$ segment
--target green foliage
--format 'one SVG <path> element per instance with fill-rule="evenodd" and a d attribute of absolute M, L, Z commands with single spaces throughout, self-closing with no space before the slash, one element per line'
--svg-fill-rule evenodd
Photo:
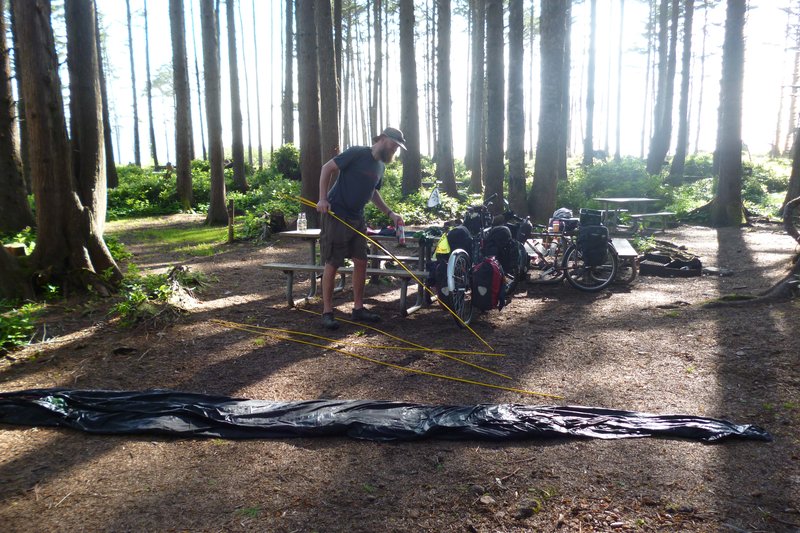
<path fill-rule="evenodd" d="M 122 325 L 129 326 L 141 321 L 156 318 L 170 311 L 176 312 L 180 310 L 175 303 L 176 299 L 184 298 L 194 290 L 208 284 L 208 278 L 201 273 L 191 272 L 186 268 L 172 268 L 169 273 L 141 276 L 137 267 L 131 264 L 120 285 L 119 300 L 112 308 L 110 313 L 120 317 Z"/>
<path fill-rule="evenodd" d="M 37 314 L 41 311 L 42 307 L 40 304 L 28 303 L 16 308 L 13 303 L 6 300 L 0 300 L 0 353 L 26 345 L 30 342 L 36 328 L 34 321 Z"/>
<path fill-rule="evenodd" d="M 36 235 L 34 228 L 27 227 L 18 233 L 11 235 L 0 235 L 0 244 L 6 245 L 17 244 L 21 244 L 24 246 L 26 255 L 30 255 L 35 247 Z"/>
<path fill-rule="evenodd" d="M 298 149 L 293 144 L 288 143 L 275 150 L 272 155 L 270 166 L 274 173 L 288 179 L 299 181 L 301 179 L 300 166 L 300 154 Z"/>
<path fill-rule="evenodd" d="M 120 242 L 116 236 L 108 234 L 104 235 L 104 240 L 111 255 L 115 262 L 120 263 L 130 258 L 134 255 L 126 249 L 124 245 Z"/>
<path fill-rule="evenodd" d="M 557 201 L 558 207 L 567 207 L 575 211 L 582 207 L 590 207 L 597 208 L 602 207 L 591 200 L 596 197 L 646 197 L 657 198 L 665 196 L 660 176 L 650 176 L 646 171 L 646 166 L 644 161 L 631 157 L 627 157 L 617 162 L 613 160 L 603 164 L 597 164 L 587 168 L 579 167 L 574 168 L 566 182 L 559 182 Z"/>

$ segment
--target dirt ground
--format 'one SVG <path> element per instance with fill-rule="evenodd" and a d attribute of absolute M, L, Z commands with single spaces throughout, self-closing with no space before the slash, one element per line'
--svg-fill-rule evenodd
<path fill-rule="evenodd" d="M 714 445 L 679 439 L 472 441 L 429 440 L 382 444 L 341 438 L 245 440 L 96 436 L 65 429 L 0 426 L 0 526 L 3 531 L 488 531 L 800 531 L 800 383 L 797 303 L 707 309 L 701 303 L 724 294 L 757 293 L 782 277 L 796 246 L 777 224 L 724 230 L 682 226 L 658 236 L 699 256 L 705 265 L 731 269 L 734 275 L 679 279 L 648 277 L 592 295 L 567 286 L 525 287 L 503 311 L 483 314 L 473 328 L 505 358 L 474 357 L 470 360 L 514 377 L 510 386 L 563 396 L 555 400 L 411 374 L 322 349 L 255 335 L 218 324 L 213 319 L 319 333 L 342 340 L 335 346 L 410 368 L 503 385 L 510 382 L 429 353 L 401 352 L 370 347 L 392 343 L 385 336 L 347 324 L 334 334 L 322 333 L 316 316 L 286 307 L 283 274 L 259 268 L 264 262 L 304 260 L 308 248 L 301 242 L 236 243 L 212 258 L 175 257 L 153 242 L 137 241 L 135 230 L 149 224 L 197 224 L 198 218 L 178 217 L 113 225 L 144 272 L 161 270 L 179 262 L 218 279 L 198 295 L 200 304 L 176 323 L 161 327 L 118 328 L 99 305 L 64 304 L 46 316 L 47 340 L 14 353 L 0 363 L 0 391 L 50 387 L 124 390 L 171 389 L 267 400 L 342 399 L 402 400 L 432 404 L 512 403 L 582 405 L 650 412 L 709 416 L 766 428 L 774 442 L 732 441 Z M 367 286 L 367 305 L 383 315 L 382 330 L 423 345 L 480 350 L 482 346 L 436 306 L 402 318 L 398 312 L 398 284 L 382 283 Z M 337 311 L 348 314 L 353 301 L 350 290 L 336 296 Z M 305 308 L 319 312 L 321 304 L 314 301 Z M 361 342 L 362 347 L 344 346 L 344 341 Z M 309 284 L 301 280 L 297 295 Z"/>

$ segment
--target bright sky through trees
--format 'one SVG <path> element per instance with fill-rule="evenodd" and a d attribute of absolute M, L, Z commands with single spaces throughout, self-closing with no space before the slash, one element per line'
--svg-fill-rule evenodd
<path fill-rule="evenodd" d="M 793 53 L 784 53 L 785 11 L 790 0 L 751 0 L 745 32 L 747 37 L 746 50 L 743 139 L 753 154 L 767 152 L 774 137 L 781 90 L 785 91 L 784 115 L 787 111 Z M 253 44 L 253 5 L 257 29 L 262 119 L 262 143 L 267 154 L 271 145 L 280 146 L 280 100 L 282 80 L 282 0 L 242 0 L 236 5 L 245 26 L 237 28 L 245 149 L 248 145 L 245 70 L 248 74 L 253 151 L 257 150 L 254 49 Z M 639 156 L 644 117 L 652 111 L 645 108 L 646 54 L 645 28 L 648 15 L 647 1 L 627 0 L 625 4 L 623 59 L 622 154 Z M 112 119 L 118 162 L 126 163 L 133 160 L 132 111 L 125 6 L 125 0 L 103 0 L 97 3 L 105 33 L 105 43 L 110 66 L 109 89 Z M 619 32 L 619 0 L 605 0 L 598 3 L 598 12 L 595 149 L 604 149 L 607 137 L 609 152 L 614 152 L 617 43 Z M 167 1 L 152 0 L 148 3 L 156 137 L 160 161 L 174 160 L 172 100 L 159 89 L 161 79 L 171 85 L 171 49 Z M 716 132 L 716 119 L 725 10 L 724 1 L 708 12 L 709 35 L 706 44 L 706 60 L 699 149 L 706 152 L 714 148 Z M 572 44 L 572 88 L 573 105 L 571 146 L 579 154 L 585 121 L 581 104 L 585 99 L 586 54 L 589 25 L 589 4 L 574 2 Z M 463 157 L 468 89 L 467 40 L 466 24 L 461 16 L 453 16 L 453 126 L 456 157 Z M 139 100 L 143 163 L 149 160 L 145 90 L 144 24 L 141 14 L 144 0 L 131 0 Z M 185 0 L 185 10 L 196 154 L 202 154 L 194 65 L 194 49 L 190 23 L 193 10 L 199 66 L 202 70 L 199 15 L 199 4 Z M 704 23 L 703 0 L 696 0 L 693 39 L 693 67 L 690 139 L 690 154 L 694 149 L 698 120 L 702 31 Z M 224 136 L 226 148 L 230 146 L 230 113 L 225 16 L 221 16 L 221 40 Z M 399 57 L 390 55 L 388 71 L 390 91 L 389 123 L 399 124 Z M 527 120 L 538 121 L 538 39 L 535 44 L 534 99 L 526 103 Z M 390 41 L 397 41 L 397 16 L 392 19 Z M 420 85 L 424 79 L 422 57 L 418 59 Z M 676 79 L 675 111 L 678 107 L 679 63 Z M 524 78 L 527 84 L 529 56 L 526 50 Z M 424 133 L 421 139 L 423 153 L 429 152 Z M 784 118 L 782 129 L 785 138 L 788 120 Z M 419 119 L 422 129 L 426 123 L 424 113 Z M 417 2 L 417 19 L 422 18 Z M 526 17 L 530 7 L 525 1 Z M 536 1 L 536 16 L 540 6 Z"/>

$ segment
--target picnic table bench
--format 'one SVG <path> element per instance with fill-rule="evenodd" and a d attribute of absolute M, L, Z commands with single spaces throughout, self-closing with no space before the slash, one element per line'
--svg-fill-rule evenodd
<path fill-rule="evenodd" d="M 416 303 L 407 308 L 408 285 L 416 278 L 424 283 L 428 275 L 425 269 L 426 261 L 431 256 L 431 245 L 427 243 L 419 246 L 419 255 L 400 255 L 392 256 L 381 252 L 375 245 L 371 246 L 372 250 L 367 256 L 368 262 L 367 275 L 373 282 L 383 275 L 401 279 L 400 296 L 401 315 L 405 316 L 419 309 L 428 303 L 422 284 L 418 284 Z M 317 243 L 320 233 L 319 229 L 283 231 L 278 236 L 303 240 L 309 243 L 309 259 L 307 263 L 269 263 L 263 265 L 264 269 L 282 271 L 286 276 L 286 298 L 290 308 L 301 302 L 307 301 L 316 296 L 318 279 L 324 270 L 324 265 L 319 264 L 317 252 Z M 309 273 L 311 282 L 309 291 L 304 298 L 295 300 L 293 293 L 296 272 Z M 354 267 L 340 267 L 338 271 L 340 279 L 334 290 L 337 292 L 343 290 L 346 282 L 346 274 L 352 274 Z M 370 235 L 371 239 L 391 242 L 395 240 L 393 236 Z M 396 268 L 389 267 L 386 262 L 398 260 L 412 272 L 410 273 L 398 265 Z"/>
<path fill-rule="evenodd" d="M 614 237 L 611 240 L 620 262 L 620 267 L 617 274 L 616 281 L 626 284 L 635 280 L 638 274 L 638 254 L 628 240 L 624 238 Z"/>
<path fill-rule="evenodd" d="M 629 216 L 633 222 L 633 232 L 635 233 L 640 232 L 647 228 L 647 224 L 651 219 L 660 223 L 660 227 L 662 232 L 666 230 L 667 224 L 677 213 L 666 211 L 660 211 L 662 212 L 630 214 Z"/>
<path fill-rule="evenodd" d="M 401 268 L 394 269 L 369 267 L 367 271 L 367 276 L 388 276 L 400 278 L 402 282 L 400 289 L 400 307 L 401 313 L 404 317 L 420 308 L 424 305 L 425 300 L 422 287 L 418 288 L 417 301 L 413 306 L 407 307 L 408 286 L 414 281 L 414 275 L 418 279 L 424 281 L 428 274 L 424 271 L 409 269 L 411 273 Z M 307 301 L 313 294 L 307 296 L 298 300 L 294 300 L 293 291 L 295 272 L 302 272 L 311 273 L 314 277 L 324 271 L 325 265 L 316 265 L 292 263 L 269 263 L 262 266 L 266 269 L 282 271 L 286 276 L 286 295 L 288 307 L 293 307 L 301 302 Z M 338 270 L 340 281 L 335 290 L 342 290 L 346 281 L 345 275 L 353 272 L 353 267 L 340 267 Z"/>

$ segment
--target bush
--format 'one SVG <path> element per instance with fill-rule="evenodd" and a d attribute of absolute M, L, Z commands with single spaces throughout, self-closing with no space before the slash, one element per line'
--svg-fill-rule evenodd
<path fill-rule="evenodd" d="M 274 173 L 288 179 L 299 181 L 301 179 L 300 164 L 300 154 L 298 149 L 293 144 L 289 143 L 275 150 L 272 155 L 270 167 Z"/>

